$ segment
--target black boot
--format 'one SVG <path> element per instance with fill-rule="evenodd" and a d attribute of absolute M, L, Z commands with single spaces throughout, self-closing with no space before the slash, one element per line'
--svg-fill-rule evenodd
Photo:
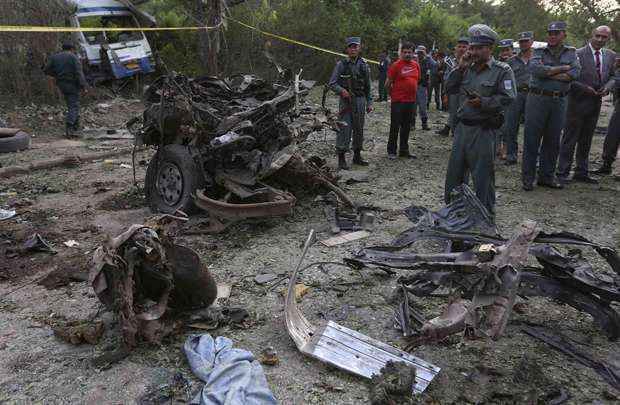
<path fill-rule="evenodd" d="M 430 129 L 430 128 L 427 123 L 428 122 L 423 122 L 422 125 L 422 130 L 427 131 L 431 130 Z"/>
<path fill-rule="evenodd" d="M 355 152 L 354 150 L 353 164 L 363 166 L 368 166 L 369 164 L 368 162 L 363 160 L 361 155 L 361 151 L 360 150 L 356 150 Z"/>
<path fill-rule="evenodd" d="M 605 162 L 600 168 L 592 172 L 593 174 L 600 175 L 610 175 L 612 171 L 611 163 L 607 162 Z"/>
<path fill-rule="evenodd" d="M 349 170 L 349 166 L 347 164 L 345 154 L 344 152 L 339 152 L 338 155 L 338 169 L 341 170 Z"/>
<path fill-rule="evenodd" d="M 444 127 L 440 130 L 435 132 L 439 135 L 443 136 L 448 137 L 450 133 L 450 128 L 448 125 L 444 125 Z"/>

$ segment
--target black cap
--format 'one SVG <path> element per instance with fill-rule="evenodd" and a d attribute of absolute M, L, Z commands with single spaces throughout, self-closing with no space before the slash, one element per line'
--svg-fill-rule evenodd
<path fill-rule="evenodd" d="M 75 46 L 74 45 L 72 42 L 64 42 L 62 45 L 62 50 L 75 50 Z"/>

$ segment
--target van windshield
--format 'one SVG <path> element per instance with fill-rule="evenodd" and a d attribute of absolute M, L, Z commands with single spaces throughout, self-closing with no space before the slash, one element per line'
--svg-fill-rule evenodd
<path fill-rule="evenodd" d="M 137 28 L 138 25 L 134 17 L 130 15 L 124 16 L 97 16 L 79 17 L 79 23 L 82 28 Z M 89 44 L 109 44 L 122 42 L 142 40 L 143 36 L 142 31 L 105 31 L 103 32 L 85 32 L 84 34 Z"/>

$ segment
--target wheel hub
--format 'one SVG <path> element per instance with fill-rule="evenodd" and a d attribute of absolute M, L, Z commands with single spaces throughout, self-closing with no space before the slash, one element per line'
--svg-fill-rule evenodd
<path fill-rule="evenodd" d="M 175 206 L 181 199 L 183 192 L 183 179 L 179 168 L 174 164 L 167 162 L 162 162 L 158 174 L 157 188 L 161 197 L 166 204 L 170 206 Z"/>

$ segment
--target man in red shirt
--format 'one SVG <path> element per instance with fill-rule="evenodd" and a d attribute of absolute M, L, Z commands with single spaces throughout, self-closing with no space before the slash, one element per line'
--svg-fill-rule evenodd
<path fill-rule="evenodd" d="M 416 94 L 420 75 L 420 66 L 414 59 L 414 53 L 413 44 L 406 42 L 401 45 L 400 59 L 391 65 L 388 71 L 388 77 L 386 81 L 386 88 L 390 91 L 391 101 L 391 116 L 390 133 L 387 147 L 388 159 L 396 159 L 396 146 L 400 131 L 399 156 L 409 158 L 415 158 L 415 156 L 409 153 L 409 146 L 408 144 L 412 118 L 415 111 Z"/>

